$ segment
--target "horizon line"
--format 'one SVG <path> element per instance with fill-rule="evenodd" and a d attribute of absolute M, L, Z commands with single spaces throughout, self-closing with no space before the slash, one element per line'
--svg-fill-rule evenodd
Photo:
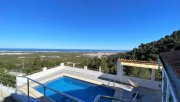
<path fill-rule="evenodd" d="M 0 48 L 0 50 L 1 50 L 5 49 L 4 50 L 8 49 L 6 50 L 11 49 L 21 49 L 24 50 L 22 49 L 27 50 L 29 49 L 30 51 L 30 49 L 39 50 L 119 50 L 124 51 L 122 50 L 126 51 L 130 49 L 102 49 L 88 48 Z"/>

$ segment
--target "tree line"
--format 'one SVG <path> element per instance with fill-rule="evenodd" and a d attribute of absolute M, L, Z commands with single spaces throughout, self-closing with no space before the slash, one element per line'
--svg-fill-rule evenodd
<path fill-rule="evenodd" d="M 84 65 L 88 67 L 88 69 L 95 70 L 99 70 L 99 66 L 100 68 L 101 66 L 102 72 L 106 73 L 115 74 L 117 73 L 116 62 L 117 60 L 113 58 L 107 57 L 97 58 L 99 57 L 95 57 L 87 60 L 85 60 Z"/>
<path fill-rule="evenodd" d="M 57 59 L 45 58 L 38 57 L 36 58 L 35 58 L 33 63 L 29 63 L 25 64 L 25 68 L 23 72 L 27 74 L 36 73 L 34 72 L 42 71 L 43 67 L 51 68 L 54 67 L 58 66 L 60 64 L 61 60 Z"/>

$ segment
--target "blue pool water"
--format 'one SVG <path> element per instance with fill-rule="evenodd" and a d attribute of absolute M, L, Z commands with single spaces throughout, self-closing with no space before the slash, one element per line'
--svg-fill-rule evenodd
<path fill-rule="evenodd" d="M 54 89 L 63 93 L 65 93 L 81 100 L 87 102 L 94 102 L 94 100 L 97 95 L 101 95 L 114 96 L 115 90 L 101 86 L 93 84 L 87 82 L 72 78 L 63 76 L 55 80 L 51 81 L 45 84 L 48 86 Z M 46 92 L 46 96 L 47 96 L 55 100 L 56 101 L 60 102 L 64 101 L 65 98 L 58 94 L 52 91 L 47 89 Z M 43 93 L 43 87 L 41 86 L 37 86 L 35 89 L 41 93 Z M 104 100 L 105 102 L 109 102 L 109 100 Z"/>

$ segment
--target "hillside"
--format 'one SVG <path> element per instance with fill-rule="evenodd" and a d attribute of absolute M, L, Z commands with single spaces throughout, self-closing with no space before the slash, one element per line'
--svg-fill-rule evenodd
<path fill-rule="evenodd" d="M 135 48 L 132 50 L 123 54 L 119 55 L 121 59 L 122 58 L 131 59 L 138 60 L 155 61 L 157 60 L 157 55 L 160 53 L 170 51 L 176 50 L 180 50 L 180 30 L 173 32 L 173 34 L 165 36 L 164 38 L 159 39 L 159 40 L 144 44 L 143 43 L 137 48 Z"/>

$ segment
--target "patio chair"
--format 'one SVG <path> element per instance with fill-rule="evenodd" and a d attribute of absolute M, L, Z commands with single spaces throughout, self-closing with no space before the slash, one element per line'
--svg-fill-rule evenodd
<path fill-rule="evenodd" d="M 128 80 L 131 85 L 132 86 L 136 89 L 134 90 L 137 90 L 137 92 L 133 93 L 132 95 L 133 99 L 135 96 L 137 99 L 138 100 L 136 101 L 141 102 L 142 97 L 144 96 L 140 91 L 138 87 L 139 87 L 139 84 L 135 81 L 132 79 L 128 79 Z M 137 98 L 136 96 L 136 93 L 137 93 L 138 92 Z"/>

